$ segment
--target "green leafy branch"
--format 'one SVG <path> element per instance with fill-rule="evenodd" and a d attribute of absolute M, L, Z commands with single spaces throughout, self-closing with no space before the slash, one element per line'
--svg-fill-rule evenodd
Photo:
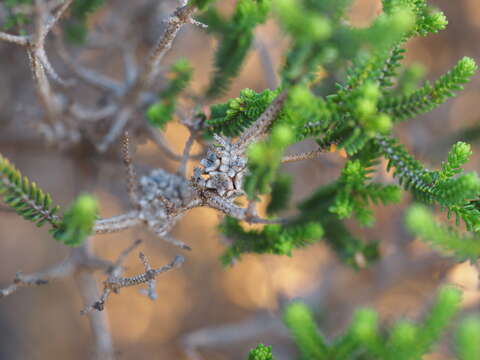
<path fill-rule="evenodd" d="M 163 130 L 167 123 L 172 120 L 176 109 L 177 99 L 179 95 L 188 85 L 192 76 L 193 70 L 189 62 L 184 59 L 180 59 L 172 65 L 170 73 L 170 79 L 166 87 L 158 94 L 159 101 L 149 106 L 146 112 L 146 116 L 150 124 Z"/>
<path fill-rule="evenodd" d="M 51 233 L 55 239 L 67 245 L 72 246 L 80 245 L 88 235 L 92 233 L 93 228 L 97 215 L 97 207 L 95 199 L 88 195 L 81 195 L 76 200 L 66 211 L 62 217 L 58 216 L 59 206 L 52 206 L 52 199 L 50 194 L 46 193 L 33 182 L 31 182 L 17 170 L 13 164 L 7 159 L 0 154 L 0 192 L 6 204 L 11 207 L 20 215 L 25 219 L 34 223 L 39 227 L 48 222 L 52 228 Z"/>
<path fill-rule="evenodd" d="M 422 87 L 412 93 L 400 96 L 387 96 L 381 99 L 378 105 L 380 111 L 387 113 L 397 122 L 409 118 L 428 112 L 444 102 L 449 98 L 455 96 L 454 91 L 459 91 L 463 89 L 462 85 L 469 82 L 477 70 L 477 66 L 473 59 L 464 56 L 452 69 L 435 81 L 433 85 L 428 82 Z"/>
<path fill-rule="evenodd" d="M 250 351 L 248 356 L 248 360 L 275 360 L 274 356 L 273 358 L 271 346 L 266 346 L 262 344 L 259 344 L 258 346 Z"/>
<path fill-rule="evenodd" d="M 284 148 L 294 140 L 298 141 L 314 135 L 321 149 L 327 149 L 333 144 L 343 148 L 351 158 L 337 181 L 320 189 L 299 206 L 300 213 L 292 222 L 298 226 L 313 222 L 324 229 L 325 239 L 343 260 L 357 267 L 359 253 L 367 259 L 374 259 L 378 254 L 375 243 L 366 244 L 354 237 L 342 221 L 354 215 L 361 224 L 368 225 L 374 221 L 370 204 L 397 202 L 400 198 L 399 186 L 375 183 L 368 180 L 374 163 L 383 155 L 388 161 L 388 168 L 395 167 L 394 175 L 405 189 L 413 192 L 416 198 L 428 203 L 436 202 L 467 224 L 468 229 L 477 229 L 480 217 L 478 202 L 480 182 L 475 173 L 463 173 L 462 167 L 468 160 L 470 153 L 468 145 L 461 143 L 455 145 L 439 171 L 429 171 L 389 135 L 394 121 L 430 110 L 447 100 L 471 78 L 477 68 L 472 59 L 464 58 L 450 71 L 438 79 L 432 86 L 428 84 L 412 93 L 397 96 L 398 90 L 407 88 L 404 83 L 408 80 L 411 87 L 417 76 L 402 80 L 393 89 L 404 51 L 401 46 L 410 37 L 440 30 L 447 25 L 443 14 L 432 9 L 422 0 L 384 1 L 385 14 L 380 16 L 366 29 L 347 28 L 339 17 L 324 17 L 325 13 L 335 12 L 336 5 L 344 10 L 347 2 L 331 4 L 327 0 L 323 5 L 308 1 L 283 0 L 275 4 L 275 11 L 285 31 L 291 35 L 292 50 L 287 56 L 285 66 L 282 72 L 284 82 L 296 81 L 297 85 L 292 88 L 282 115 L 271 129 L 272 135 L 266 141 L 256 144 L 249 149 L 249 173 L 244 184 L 247 195 L 253 200 L 257 194 L 286 190 L 288 185 L 277 182 L 279 161 Z M 243 131 L 268 104 L 270 92 L 258 94 L 250 91 L 234 101 L 212 107 L 211 130 L 233 136 Z M 329 61 L 338 57 L 337 62 L 347 55 L 354 57 L 353 66 L 349 67 L 344 85 L 337 84 L 336 92 L 324 98 L 318 95 L 310 80 L 320 65 L 328 67 Z M 275 129 L 282 127 L 293 138 L 280 144 L 273 143 Z M 288 197 L 284 196 L 275 210 L 276 204 L 270 214 L 285 207 Z M 400 108 L 395 111 L 395 100 Z M 254 102 L 262 98 L 261 105 Z M 336 55 L 326 55 L 327 50 Z"/>
<path fill-rule="evenodd" d="M 321 225 L 324 230 L 324 239 L 328 245 L 332 248 L 340 260 L 356 269 L 366 265 L 376 260 L 379 256 L 378 247 L 378 243 L 373 241 L 369 242 L 362 241 L 353 235 L 346 226 L 337 213 L 331 212 L 336 210 L 335 205 L 337 201 L 337 197 L 342 191 L 343 185 L 338 180 L 329 184 L 320 187 L 308 198 L 298 205 L 299 213 L 294 222 L 301 224 L 312 222 L 316 222 Z M 369 213 L 370 209 L 366 208 L 359 211 L 361 220 L 364 213 Z M 367 206 L 368 202 L 362 204 Z"/>
<path fill-rule="evenodd" d="M 382 0 L 384 13 L 391 14 L 406 6 L 413 11 L 416 16 L 416 24 L 409 36 L 418 35 L 424 36 L 430 33 L 435 33 L 445 28 L 448 22 L 444 14 L 428 5 L 426 0 Z"/>
<path fill-rule="evenodd" d="M 480 220 L 480 212 L 475 204 L 480 194 L 480 180 L 476 173 L 464 173 L 460 167 L 467 162 L 471 154 L 470 145 L 460 142 L 454 145 L 449 153 L 447 161 L 443 163 L 441 171 L 429 171 L 418 161 L 409 154 L 403 145 L 398 145 L 395 138 L 379 137 L 376 141 L 382 153 L 388 161 L 387 170 L 394 166 L 395 170 L 393 174 L 404 188 L 411 191 L 417 199 L 425 203 L 430 204 L 435 202 L 448 210 L 448 214 L 455 214 L 457 218 L 457 224 L 461 218 L 469 230 L 478 231 Z"/>
<path fill-rule="evenodd" d="M 384 185 L 377 183 L 367 183 L 373 170 L 369 163 L 366 167 L 360 160 L 355 160 L 347 162 L 338 181 L 338 191 L 335 197 L 334 203 L 330 206 L 329 211 L 338 215 L 339 219 L 349 218 L 354 213 L 361 224 L 366 225 L 371 225 L 374 220 L 373 212 L 369 209 L 369 200 L 376 205 L 380 202 L 386 205 L 390 203 L 399 203 L 401 196 L 400 187 L 393 185 Z"/>
<path fill-rule="evenodd" d="M 259 93 L 247 88 L 242 90 L 239 97 L 230 100 L 225 103 L 212 105 L 210 109 L 211 114 L 205 123 L 207 134 L 212 135 L 215 133 L 224 135 L 228 137 L 234 137 L 238 136 L 256 120 L 265 110 L 280 92 L 278 90 L 274 91 L 267 89 Z"/>
<path fill-rule="evenodd" d="M 342 16 L 324 16 L 328 12 L 343 13 L 349 1 L 322 2 L 319 6 L 318 2 L 306 1 L 300 3 L 294 0 L 283 0 L 275 3 L 275 9 L 282 26 L 291 37 L 291 50 L 287 55 L 285 65 L 282 71 L 283 79 L 288 82 L 297 81 L 301 78 L 311 76 L 319 66 L 341 63 L 343 58 L 356 59 L 368 47 L 371 54 L 388 54 L 388 50 L 398 44 L 414 26 L 415 16 L 407 7 L 403 5 L 403 11 L 398 11 L 388 14 L 381 14 L 367 29 L 357 29 L 347 25 L 341 21 Z M 378 61 L 382 69 L 385 64 Z M 324 11 L 326 6 L 330 10 Z M 362 74 L 368 74 L 367 70 Z"/>
<path fill-rule="evenodd" d="M 248 152 L 248 164 L 249 172 L 247 175 L 243 186 L 248 198 L 253 200 L 259 194 L 269 193 L 271 190 L 271 185 L 275 180 L 285 148 L 292 143 L 294 139 L 288 126 L 282 124 L 275 126 L 270 137 L 267 140 L 250 145 Z"/>
<path fill-rule="evenodd" d="M 458 231 L 449 226 L 443 225 L 436 221 L 432 213 L 425 207 L 421 205 L 415 205 L 408 210 L 406 218 L 406 224 L 411 232 L 422 239 L 428 242 L 434 247 L 447 254 L 456 256 L 459 260 L 464 261 L 468 259 L 475 262 L 480 256 L 480 237 L 476 235 L 463 235 Z"/>
<path fill-rule="evenodd" d="M 31 18 L 20 11 L 19 10 L 20 7 L 26 5 L 32 5 L 32 0 L 5 0 L 4 4 L 7 15 L 3 24 L 2 28 L 6 30 L 18 30 L 19 33 L 23 33 L 25 31 L 24 26 L 30 23 Z"/>
<path fill-rule="evenodd" d="M 224 93 L 228 88 L 231 81 L 239 72 L 253 41 L 255 27 L 265 21 L 270 7 L 270 0 L 239 0 L 231 18 L 227 20 L 223 19 L 214 8 L 210 8 L 201 20 L 205 22 L 209 26 L 208 31 L 219 37 L 219 44 L 215 54 L 215 69 L 210 83 L 205 95 L 211 99 L 215 98 Z"/>
<path fill-rule="evenodd" d="M 288 205 L 291 195 L 292 190 L 291 188 L 292 184 L 292 180 L 290 176 L 282 174 L 278 174 L 275 179 L 272 183 L 271 188 L 270 200 L 267 209 L 267 214 L 272 215 L 277 213 L 285 209 Z"/>
<path fill-rule="evenodd" d="M 310 223 L 302 225 L 295 225 L 285 226 L 274 224 L 270 225 L 266 225 L 260 230 L 245 230 L 238 220 L 227 216 L 220 225 L 220 231 L 227 237 L 234 242 L 227 250 L 220 260 L 226 265 L 231 264 L 234 260 L 239 259 L 242 254 L 249 253 L 255 253 L 260 254 L 267 253 L 281 255 L 291 255 L 292 250 L 305 246 L 321 238 L 323 234 L 321 226 L 316 223 Z"/>
<path fill-rule="evenodd" d="M 66 210 L 58 227 L 51 230 L 53 237 L 57 240 L 69 246 L 79 246 L 92 232 L 95 221 L 97 218 L 97 205 L 96 201 L 91 195 L 83 194 L 78 197 L 70 207 Z"/>
<path fill-rule="evenodd" d="M 84 42 L 86 38 L 87 34 L 87 29 L 86 25 L 87 21 L 89 15 L 101 7 L 105 2 L 105 0 L 75 0 L 71 6 L 70 16 L 64 25 L 67 38 L 71 42 L 80 44 Z"/>
<path fill-rule="evenodd" d="M 326 360 L 330 359 L 341 360 L 379 359 L 390 360 L 408 360 L 419 359 L 431 352 L 434 345 L 438 342 L 453 318 L 460 310 L 461 292 L 451 287 L 444 287 L 439 291 L 434 303 L 422 321 L 417 324 L 407 320 L 400 320 L 388 329 L 380 329 L 376 312 L 369 309 L 360 309 L 356 311 L 350 324 L 344 333 L 329 341 L 318 329 L 311 311 L 303 304 L 299 302 L 289 303 L 284 312 L 284 321 L 290 332 L 300 352 L 305 359 Z M 461 360 L 473 359 L 478 356 L 479 344 L 473 342 L 480 337 L 474 332 L 480 328 L 480 320 L 474 317 L 469 317 L 462 322 L 457 332 L 458 355 Z"/>
<path fill-rule="evenodd" d="M 39 227 L 48 222 L 53 228 L 58 227 L 60 219 L 56 214 L 59 210 L 59 206 L 52 206 L 52 199 L 50 194 L 44 192 L 37 186 L 35 182 L 31 182 L 17 170 L 13 164 L 7 159 L 0 154 L 0 191 L 6 204 L 13 208 L 17 213 L 27 220 L 35 223 Z"/>
<path fill-rule="evenodd" d="M 336 117 L 338 120 L 332 123 L 325 133 L 323 137 L 317 141 L 323 149 L 334 143 L 345 149 L 349 155 L 355 155 L 375 136 L 379 134 L 386 134 L 391 130 L 392 124 L 390 117 L 379 110 L 377 105 L 381 95 L 379 83 L 369 81 L 354 89 L 346 92 L 341 91 L 328 99 L 335 102 L 333 110 L 342 115 Z"/>

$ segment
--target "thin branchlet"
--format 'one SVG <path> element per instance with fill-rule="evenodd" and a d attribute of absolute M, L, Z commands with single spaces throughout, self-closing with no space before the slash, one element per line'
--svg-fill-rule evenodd
<path fill-rule="evenodd" d="M 196 134 L 193 132 L 191 132 L 185 144 L 183 153 L 181 161 L 179 167 L 177 171 L 177 174 L 184 177 L 186 176 L 186 171 L 191 149 L 195 140 Z"/>
<path fill-rule="evenodd" d="M 19 45 L 23 46 L 27 46 L 29 42 L 30 38 L 28 36 L 14 35 L 3 32 L 0 31 L 0 40 L 1 40 L 13 43 Z"/>
<path fill-rule="evenodd" d="M 85 247 L 83 246 L 78 248 L 73 249 L 69 256 L 64 260 L 44 270 L 35 273 L 27 274 L 23 274 L 18 271 L 12 283 L 12 284 L 0 290 L 0 298 L 8 296 L 23 287 L 36 286 L 44 285 L 56 280 L 66 278 L 70 276 L 80 269 L 91 271 L 102 270 L 106 272 L 113 266 L 110 262 L 90 254 L 85 253 Z"/>
<path fill-rule="evenodd" d="M 148 287 L 147 294 L 153 301 L 157 296 L 155 290 L 155 278 L 159 275 L 183 264 L 184 260 L 183 256 L 176 256 L 172 262 L 159 268 L 152 268 L 145 254 L 140 252 L 139 256 L 144 266 L 145 271 L 143 273 L 129 277 L 123 277 L 123 264 L 128 254 L 136 248 L 141 242 L 137 240 L 135 243 L 123 252 L 115 263 L 114 267 L 110 271 L 110 275 L 104 283 L 103 291 L 99 299 L 92 304 L 81 311 L 83 315 L 87 314 L 93 310 L 102 311 L 109 296 L 113 292 L 118 294 L 121 288 L 140 285 L 146 283 Z"/>
<path fill-rule="evenodd" d="M 308 152 L 304 152 L 304 153 L 288 155 L 283 157 L 281 161 L 283 163 L 288 163 L 300 161 L 313 159 L 318 158 L 321 154 L 325 153 L 325 151 L 321 149 L 317 149 L 319 150 L 315 150 Z"/>
<path fill-rule="evenodd" d="M 238 146 L 243 148 L 247 148 L 252 143 L 257 141 L 263 137 L 272 123 L 277 117 L 282 109 L 288 95 L 288 90 L 283 90 L 272 102 L 257 120 L 241 135 L 238 141 Z"/>
<path fill-rule="evenodd" d="M 127 180 L 127 187 L 129 196 L 131 201 L 135 206 L 138 205 L 138 183 L 130 152 L 129 148 L 130 144 L 130 140 L 128 131 L 126 131 L 122 138 L 122 157 L 123 163 L 125 167 Z"/>
<path fill-rule="evenodd" d="M 152 84 L 159 72 L 159 68 L 161 61 L 172 46 L 173 42 L 182 26 L 192 21 L 191 17 L 196 9 L 194 6 L 187 5 L 177 8 L 167 21 L 167 25 L 161 37 L 151 51 L 149 56 L 143 68 L 139 70 L 138 74 L 131 87 L 127 89 L 123 98 L 123 103 L 109 131 L 102 141 L 97 147 L 100 152 L 104 152 L 117 138 L 121 133 L 130 119 L 134 111 L 135 106 L 142 92 Z"/>
<path fill-rule="evenodd" d="M 110 233 L 122 231 L 138 225 L 142 223 L 142 221 L 139 217 L 138 211 L 131 211 L 131 212 L 110 218 L 102 219 L 96 221 L 93 229 L 94 233 L 99 234 Z"/>

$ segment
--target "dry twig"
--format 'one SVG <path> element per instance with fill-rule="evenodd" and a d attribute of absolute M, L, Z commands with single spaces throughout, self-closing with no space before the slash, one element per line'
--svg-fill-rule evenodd
<path fill-rule="evenodd" d="M 138 188 L 138 184 L 135 171 L 130 154 L 129 149 L 130 144 L 129 143 L 129 135 L 126 130 L 122 139 L 122 155 L 123 161 L 126 171 L 127 183 L 127 187 L 130 199 L 132 203 L 136 206 L 138 205 L 138 193 L 137 195 Z"/>
<path fill-rule="evenodd" d="M 319 150 L 315 150 L 298 154 L 288 155 L 282 158 L 282 163 L 287 163 L 305 160 L 314 159 L 318 157 L 323 153 L 324 153 L 322 150 L 318 149 Z"/>
<path fill-rule="evenodd" d="M 148 295 L 152 300 L 156 299 L 155 286 L 155 278 L 160 274 L 179 266 L 183 263 L 184 259 L 182 256 L 177 256 L 171 263 L 154 270 L 150 265 L 146 256 L 142 253 L 139 255 L 142 262 L 144 264 L 145 272 L 135 276 L 129 277 L 122 277 L 123 271 L 124 271 L 123 264 L 128 254 L 132 251 L 142 242 L 138 239 L 134 244 L 125 250 L 119 257 L 110 271 L 110 275 L 104 283 L 104 288 L 100 298 L 81 312 L 84 315 L 94 310 L 102 311 L 109 296 L 113 292 L 118 294 L 121 288 L 126 287 L 134 286 L 147 283 L 148 287 Z"/>
<path fill-rule="evenodd" d="M 287 90 L 283 90 L 272 102 L 262 114 L 241 136 L 238 142 L 238 146 L 244 149 L 246 149 L 249 145 L 263 137 L 269 127 L 276 118 L 282 109 L 285 101 L 288 95 Z"/>
<path fill-rule="evenodd" d="M 158 74 L 161 60 L 170 49 L 179 31 L 184 24 L 192 22 L 192 15 L 196 9 L 195 6 L 185 5 L 176 9 L 167 21 L 167 25 L 162 35 L 157 43 L 153 48 L 147 61 L 143 68 L 139 71 L 137 76 L 131 87 L 128 88 L 123 99 L 123 103 L 109 131 L 102 141 L 98 146 L 98 150 L 102 152 L 106 151 L 110 145 L 114 142 L 124 129 L 132 115 L 136 104 L 139 99 L 142 92 L 149 88 Z"/>

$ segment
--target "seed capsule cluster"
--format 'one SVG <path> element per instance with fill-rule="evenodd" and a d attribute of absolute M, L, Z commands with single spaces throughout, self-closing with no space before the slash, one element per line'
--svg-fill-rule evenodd
<path fill-rule="evenodd" d="M 187 181 L 183 177 L 171 174 L 161 169 L 153 169 L 149 175 L 143 176 L 140 180 L 140 199 L 139 204 L 141 209 L 139 217 L 147 222 L 150 227 L 154 229 L 164 224 L 167 217 L 167 209 L 166 202 L 171 205 L 177 208 L 184 206 L 192 197 L 192 193 Z"/>
<path fill-rule="evenodd" d="M 234 144 L 216 134 L 214 138 L 218 141 L 219 145 L 210 148 L 207 153 L 206 158 L 202 159 L 200 163 L 202 167 L 195 168 L 192 180 L 199 186 L 216 191 L 221 196 L 230 199 L 236 198 L 244 193 L 242 188 L 243 184 L 243 179 L 247 170 L 246 167 L 247 161 L 244 154 L 244 151 Z"/>

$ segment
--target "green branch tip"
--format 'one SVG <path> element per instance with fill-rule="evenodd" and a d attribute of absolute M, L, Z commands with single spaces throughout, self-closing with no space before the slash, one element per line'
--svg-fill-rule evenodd
<path fill-rule="evenodd" d="M 51 232 L 55 239 L 69 246 L 77 246 L 83 243 L 83 242 L 92 232 L 97 215 L 98 210 L 97 201 L 90 195 L 86 194 L 82 194 L 74 201 L 72 205 L 68 208 L 63 217 L 59 228 Z"/>
<path fill-rule="evenodd" d="M 256 348 L 252 349 L 249 353 L 248 360 L 275 360 L 274 356 L 273 358 L 272 350 L 271 346 L 266 346 L 262 344 L 258 344 Z"/>
<path fill-rule="evenodd" d="M 48 222 L 54 228 L 58 226 L 59 219 L 56 214 L 59 210 L 59 206 L 52 206 L 52 199 L 50 195 L 39 188 L 35 182 L 30 182 L 28 178 L 22 175 L 9 160 L 0 154 L 0 195 L 3 195 L 3 199 L 7 205 L 14 209 L 17 213 L 27 220 L 35 223 L 39 227 Z"/>
<path fill-rule="evenodd" d="M 456 337 L 456 344 L 457 352 L 459 356 L 459 360 L 477 360 L 480 353 L 480 318 L 477 316 L 470 316 L 461 322 Z"/>

